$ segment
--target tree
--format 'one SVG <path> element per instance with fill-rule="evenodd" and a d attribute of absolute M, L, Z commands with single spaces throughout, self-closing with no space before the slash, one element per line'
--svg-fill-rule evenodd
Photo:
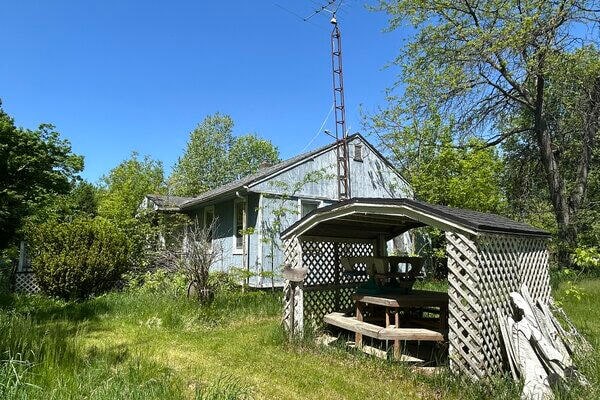
<path fill-rule="evenodd" d="M 25 129 L 16 127 L 12 118 L 0 108 L 0 249 L 4 249 L 14 240 L 26 217 L 32 214 L 37 207 L 44 204 L 54 195 L 68 193 L 74 180 L 78 177 L 78 173 L 83 169 L 83 158 L 72 153 L 70 143 L 66 140 L 60 138 L 60 134 L 54 130 L 54 126 L 47 124 L 43 124 L 36 130 Z"/>
<path fill-rule="evenodd" d="M 390 15 L 390 29 L 395 29 L 405 23 L 412 24 L 415 34 L 395 62 L 402 67 L 402 79 L 406 86 L 402 97 L 390 95 L 391 108 L 379 114 L 392 128 L 402 122 L 397 118 L 414 114 L 425 121 L 431 117 L 431 110 L 439 111 L 443 117 L 456 122 L 456 140 L 473 135 L 483 139 L 486 146 L 495 146 L 516 135 L 526 135 L 535 146 L 543 172 L 558 230 L 558 238 L 564 245 L 559 248 L 559 263 L 569 264 L 568 250 L 574 246 L 577 234 L 574 219 L 584 200 L 591 167 L 592 149 L 598 130 L 600 83 L 597 75 L 585 73 L 590 79 L 569 76 L 565 61 L 596 38 L 600 11 L 597 0 L 530 1 L 510 0 L 460 1 L 434 0 L 427 1 L 411 0 L 384 1 L 379 6 Z M 574 96 L 580 98 L 582 93 L 589 94 L 583 106 L 586 112 L 577 114 L 586 128 L 572 133 L 578 143 L 575 164 L 560 157 L 565 144 L 556 118 L 562 119 L 563 115 L 552 113 L 551 85 L 559 83 L 551 78 L 561 76 L 554 71 L 562 71 L 573 85 L 562 87 L 570 93 L 562 93 L 556 100 Z M 593 32 L 586 37 L 587 29 Z"/>
<path fill-rule="evenodd" d="M 193 196 L 221 185 L 227 182 L 229 175 L 227 170 L 228 162 L 227 154 L 233 142 L 233 136 L 232 132 L 234 123 L 230 116 L 217 113 L 208 116 L 192 131 L 184 155 L 178 161 L 170 178 L 170 183 L 175 194 L 186 196 Z"/>
<path fill-rule="evenodd" d="M 482 142 L 472 138 L 465 146 L 456 146 L 452 137 L 452 126 L 442 124 L 441 120 L 438 116 L 422 123 L 416 120 L 409 125 L 395 131 L 381 135 L 382 142 L 392 151 L 392 159 L 399 168 L 401 173 L 409 182 L 414 190 L 415 197 L 428 202 L 456 207 L 473 209 L 484 212 L 502 212 L 506 204 L 502 186 L 503 161 L 493 148 L 481 148 Z"/>
<path fill-rule="evenodd" d="M 99 195 L 98 214 L 113 220 L 122 221 L 134 218 L 145 195 L 164 192 L 164 175 L 162 163 L 147 156 L 140 160 L 138 154 L 134 152 L 129 159 L 123 161 L 102 178 L 102 187 Z"/>
<path fill-rule="evenodd" d="M 183 196 L 195 196 L 257 171 L 262 162 L 273 163 L 278 161 L 278 150 L 268 141 L 250 134 L 237 137 L 233 136 L 233 121 L 230 116 L 217 113 L 208 116 L 192 131 L 184 154 L 178 161 L 169 180 L 174 193 Z"/>
<path fill-rule="evenodd" d="M 229 180 L 239 179 L 256 172 L 262 164 L 273 164 L 279 162 L 279 153 L 276 147 L 270 141 L 260 138 L 252 133 L 235 138 L 234 142 L 229 151 L 228 158 L 228 163 L 230 167 L 231 175 Z"/>
<path fill-rule="evenodd" d="M 27 217 L 27 222 L 33 225 L 39 224 L 51 220 L 61 222 L 66 222 L 74 219 L 83 217 L 92 218 L 97 215 L 98 202 L 97 193 L 97 188 L 90 183 L 82 180 L 78 180 L 72 183 L 70 192 L 65 194 L 50 196 L 46 202 L 37 206 L 32 214 Z"/>

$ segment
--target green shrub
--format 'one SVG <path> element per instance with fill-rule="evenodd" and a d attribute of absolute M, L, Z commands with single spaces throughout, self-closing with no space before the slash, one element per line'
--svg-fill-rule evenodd
<path fill-rule="evenodd" d="M 9 250 L 0 250 L 0 294 L 4 294 L 10 292 L 10 280 L 13 268 L 13 261 L 14 255 L 10 254 Z"/>
<path fill-rule="evenodd" d="M 600 253 L 597 247 L 577 247 L 573 256 L 573 261 L 576 266 L 583 270 L 600 270 Z"/>
<path fill-rule="evenodd" d="M 55 222 L 48 222 L 37 226 L 32 230 L 31 237 L 33 251 L 31 263 L 40 287 L 45 293 L 67 299 L 81 299 L 111 289 L 126 269 L 130 254 L 130 243 L 126 235 L 107 220 L 100 218 L 91 219 L 83 218 L 68 222 L 61 223 Z"/>
<path fill-rule="evenodd" d="M 145 273 L 128 273 L 124 275 L 125 287 L 128 291 L 133 292 L 166 295 L 173 297 L 185 296 L 187 292 L 187 280 L 184 273 L 177 271 L 171 271 L 163 269 L 158 269 L 155 271 L 149 271 Z"/>

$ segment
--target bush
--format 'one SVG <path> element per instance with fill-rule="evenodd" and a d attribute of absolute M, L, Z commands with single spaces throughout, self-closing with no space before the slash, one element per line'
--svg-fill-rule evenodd
<path fill-rule="evenodd" d="M 574 264 L 578 267 L 583 270 L 600 270 L 600 253 L 597 247 L 577 247 L 572 257 Z"/>
<path fill-rule="evenodd" d="M 46 222 L 34 228 L 31 234 L 32 250 L 32 257 L 31 264 L 41 289 L 48 294 L 67 299 L 81 299 L 111 289 L 120 278 L 128 265 L 130 253 L 130 244 L 126 235 L 108 221 L 101 218 L 90 219 L 82 218 L 68 223 Z"/>

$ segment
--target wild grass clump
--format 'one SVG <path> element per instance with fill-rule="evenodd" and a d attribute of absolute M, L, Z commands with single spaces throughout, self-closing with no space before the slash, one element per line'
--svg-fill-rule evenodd
<path fill-rule="evenodd" d="M 200 385 L 196 387 L 195 400 L 249 400 L 253 398 L 252 395 L 251 390 L 239 383 L 240 382 L 233 377 L 229 376 L 221 376 L 205 385 Z"/>
<path fill-rule="evenodd" d="M 93 349 L 83 352 L 79 347 L 80 337 L 86 330 L 78 324 L 69 324 L 58 320 L 40 325 L 30 315 L 19 315 L 14 312 L 1 312 L 0 317 L 0 393 L 0 398 L 8 400 L 17 399 L 70 399 L 74 398 L 105 399 L 125 398 L 132 399 L 184 398 L 183 386 L 170 370 L 145 360 L 138 356 L 131 356 L 126 348 Z"/>

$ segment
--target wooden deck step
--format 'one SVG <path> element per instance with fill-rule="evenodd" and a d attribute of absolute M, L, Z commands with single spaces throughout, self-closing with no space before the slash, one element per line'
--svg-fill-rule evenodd
<path fill-rule="evenodd" d="M 390 327 L 386 328 L 366 322 L 359 321 L 354 317 L 348 317 L 341 313 L 331 313 L 324 316 L 324 322 L 354 332 L 359 333 L 372 338 L 383 340 L 407 340 L 430 341 L 444 341 L 444 334 L 433 330 L 420 328 L 402 328 Z"/>

